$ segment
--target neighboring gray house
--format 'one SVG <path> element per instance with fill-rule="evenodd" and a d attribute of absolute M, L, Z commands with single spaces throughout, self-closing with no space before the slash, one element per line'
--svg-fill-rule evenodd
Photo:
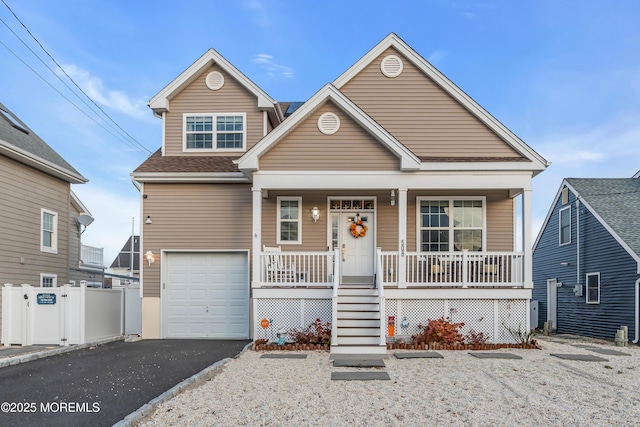
<path fill-rule="evenodd" d="M 539 326 L 551 318 L 558 332 L 613 339 L 617 330 L 623 325 L 629 327 L 629 340 L 637 343 L 640 336 L 639 324 L 640 252 L 640 171 L 633 178 L 612 179 L 602 178 L 586 179 L 568 178 L 563 181 L 551 207 L 533 248 L 533 271 L 534 287 L 532 298 L 539 301 Z"/>
<path fill-rule="evenodd" d="M 124 285 L 127 280 L 123 276 L 140 277 L 140 240 L 139 236 L 135 235 L 129 237 L 119 253 L 110 266 L 110 269 L 113 274 L 113 286 Z M 133 270 L 131 267 L 133 264 Z M 137 284 L 138 280 L 135 281 Z"/>
<path fill-rule="evenodd" d="M 70 267 L 78 265 L 81 232 L 83 227 L 80 222 L 90 223 L 92 219 L 89 213 L 81 211 L 82 205 L 72 192 L 69 184 L 82 184 L 88 181 L 6 107 L 0 103 L 0 198 L 2 205 L 0 212 L 0 234 L 2 238 L 0 249 L 0 284 L 10 283 L 18 285 L 24 283 L 43 286 L 56 286 L 70 281 Z"/>

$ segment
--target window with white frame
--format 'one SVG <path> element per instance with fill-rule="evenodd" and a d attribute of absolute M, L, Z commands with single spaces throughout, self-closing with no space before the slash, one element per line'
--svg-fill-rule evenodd
<path fill-rule="evenodd" d="M 183 115 L 183 119 L 184 139 L 183 143 L 184 151 L 245 151 L 246 147 L 246 113 L 203 114 L 193 113 L 188 113 Z"/>
<path fill-rule="evenodd" d="M 591 304 L 600 304 L 600 273 L 588 273 L 586 276 L 586 303 Z"/>
<path fill-rule="evenodd" d="M 44 209 L 41 209 L 41 251 L 46 252 L 57 253 L 58 227 L 58 213 Z"/>
<path fill-rule="evenodd" d="M 419 251 L 430 252 L 460 251 L 466 249 L 470 251 L 482 251 L 485 246 L 485 198 L 418 198 L 418 237 Z"/>
<path fill-rule="evenodd" d="M 40 286 L 43 287 L 57 287 L 57 275 L 53 274 L 40 273 Z"/>
<path fill-rule="evenodd" d="M 559 211 L 559 244 L 563 245 L 567 244 L 571 242 L 571 207 L 569 206 L 564 208 Z"/>
<path fill-rule="evenodd" d="M 301 217 L 302 197 L 277 197 L 277 244 L 298 244 L 302 243 L 302 226 Z"/>

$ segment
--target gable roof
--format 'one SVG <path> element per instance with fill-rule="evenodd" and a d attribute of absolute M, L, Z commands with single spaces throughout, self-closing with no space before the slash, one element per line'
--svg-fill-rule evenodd
<path fill-rule="evenodd" d="M 85 183 L 89 181 L 84 177 L 37 135 L 2 103 L 0 103 L 0 153 L 10 158 L 70 183 Z"/>
<path fill-rule="evenodd" d="M 534 245 L 534 251 L 542 233 L 545 229 L 562 190 L 566 185 L 595 217 L 640 265 L 640 179 L 636 178 L 565 178 L 555 198 Z"/>
<path fill-rule="evenodd" d="M 133 236 L 133 270 L 139 270 L 139 265 L 140 259 L 139 255 L 140 251 L 140 239 L 138 235 L 130 236 L 127 241 L 110 266 L 110 268 L 124 268 L 129 269 L 131 264 L 131 240 Z"/>
<path fill-rule="evenodd" d="M 534 176 L 545 169 L 550 163 L 525 143 L 495 118 L 450 80 L 408 45 L 394 33 L 391 33 L 335 80 L 332 84 L 339 90 L 358 74 L 373 61 L 389 48 L 394 48 L 445 91 L 455 100 L 477 118 L 517 152 L 534 164 L 530 167 L 534 172 Z"/>
<path fill-rule="evenodd" d="M 259 109 L 267 111 L 270 115 L 274 123 L 281 123 L 284 117 L 282 112 L 278 103 L 215 50 L 212 48 L 206 52 L 197 60 L 164 88 L 149 101 L 148 105 L 158 117 L 161 113 L 170 110 L 170 100 L 185 87 L 214 64 L 218 65 L 254 95 L 257 97 L 257 105 Z"/>
<path fill-rule="evenodd" d="M 260 156 L 268 150 L 328 100 L 331 100 L 357 123 L 359 124 L 400 159 L 401 170 L 418 170 L 420 166 L 420 159 L 336 88 L 331 84 L 327 84 L 291 114 L 286 121 L 268 134 L 235 162 L 240 170 L 246 173 L 258 169 Z"/>

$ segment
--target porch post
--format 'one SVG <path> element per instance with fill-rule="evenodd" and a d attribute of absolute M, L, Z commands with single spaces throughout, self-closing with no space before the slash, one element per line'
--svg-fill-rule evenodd
<path fill-rule="evenodd" d="M 531 232 L 532 234 L 531 225 L 531 189 L 524 189 L 522 196 L 522 224 L 523 228 L 522 230 L 524 261 L 524 288 L 531 289 L 533 288 L 532 273 L 532 245 Z"/>
<path fill-rule="evenodd" d="M 398 191 L 398 259 L 397 272 L 398 288 L 406 288 L 406 254 L 407 248 L 406 244 L 407 238 L 407 188 L 399 188 Z"/>
<path fill-rule="evenodd" d="M 251 192 L 252 190 L 252 288 L 259 288 L 261 279 L 260 257 L 261 249 L 261 236 L 262 232 L 261 228 L 262 218 L 262 189 L 260 188 L 252 187 Z"/>

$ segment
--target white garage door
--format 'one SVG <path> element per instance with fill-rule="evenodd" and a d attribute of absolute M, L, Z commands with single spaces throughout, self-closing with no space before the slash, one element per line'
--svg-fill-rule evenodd
<path fill-rule="evenodd" d="M 166 257 L 167 274 L 163 295 L 163 325 L 166 338 L 200 338 L 245 339 L 249 338 L 249 294 L 248 261 L 246 253 L 169 253 Z"/>

